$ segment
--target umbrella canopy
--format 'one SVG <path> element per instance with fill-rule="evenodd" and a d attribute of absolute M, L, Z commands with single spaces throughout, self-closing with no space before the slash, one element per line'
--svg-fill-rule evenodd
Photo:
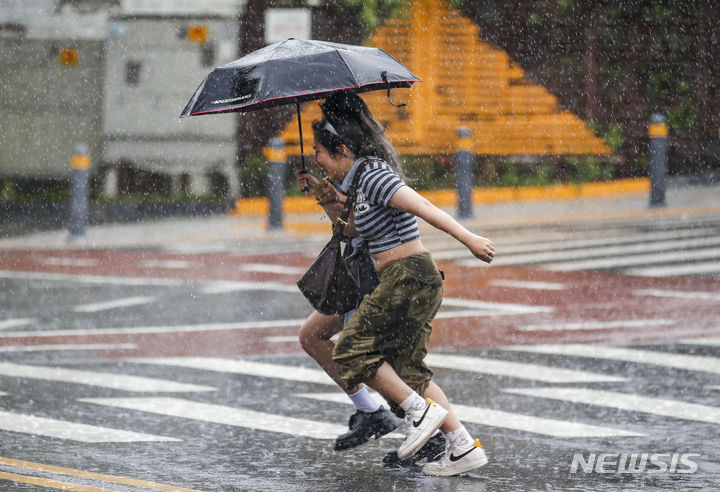
<path fill-rule="evenodd" d="M 237 60 L 213 70 L 200 85 L 183 111 L 180 117 L 229 112 L 245 112 L 257 109 L 287 104 L 300 102 L 325 98 L 337 91 L 361 92 L 398 87 L 409 87 L 419 79 L 398 61 L 383 50 L 376 48 L 310 40 L 300 40 L 292 38 L 255 51 Z"/>

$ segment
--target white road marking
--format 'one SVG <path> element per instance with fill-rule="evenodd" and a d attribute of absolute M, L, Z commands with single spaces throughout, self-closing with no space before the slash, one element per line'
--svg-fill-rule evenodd
<path fill-rule="evenodd" d="M 100 443 L 111 442 L 120 443 L 143 442 L 179 442 L 179 439 L 95 426 L 13 413 L 0 411 L 0 429 L 7 431 L 30 434 L 76 441 L 87 443 Z"/>
<path fill-rule="evenodd" d="M 321 369 L 313 369 L 302 367 L 235 359 L 201 357 L 170 357 L 166 358 L 134 358 L 129 360 L 140 363 L 188 368 L 225 373 L 250 375 L 255 376 L 328 385 L 335 385 L 334 381 Z"/>
<path fill-rule="evenodd" d="M 656 365 L 676 369 L 713 373 L 720 374 L 720 359 L 710 357 L 689 355 L 605 346 L 572 344 L 562 345 L 534 345 L 504 347 L 504 350 L 518 351 L 600 359 L 623 361 L 635 363 Z"/>
<path fill-rule="evenodd" d="M 505 280 L 499 279 L 501 280 L 494 280 L 490 282 L 491 285 L 496 286 L 514 288 L 536 290 L 566 290 L 567 288 L 564 284 L 560 283 L 544 282 L 523 281 Z"/>
<path fill-rule="evenodd" d="M 11 271 L 0 271 L 0 278 L 5 278 L 25 280 L 37 280 L 86 283 L 95 284 L 122 285 L 142 285 L 165 286 L 176 286 L 187 285 L 193 282 L 180 279 L 137 277 L 109 276 L 99 275 L 75 274 L 43 272 Z"/>
<path fill-rule="evenodd" d="M 654 254 L 643 254 L 623 255 L 607 258 L 573 262 L 564 262 L 545 264 L 543 268 L 555 271 L 570 271 L 600 269 L 620 268 L 625 267 L 647 265 L 662 263 L 678 263 L 696 260 L 714 258 L 720 258 L 720 248 L 706 248 L 708 249 L 691 250 L 677 249 L 669 252 Z"/>
<path fill-rule="evenodd" d="M 620 377 L 574 370 L 550 367 L 534 364 L 475 357 L 432 353 L 426 356 L 425 361 L 429 366 L 443 368 L 467 371 L 484 374 L 511 377 L 554 383 L 603 382 L 618 382 L 626 380 Z"/>
<path fill-rule="evenodd" d="M 77 312 L 85 312 L 92 313 L 106 310 L 115 309 L 134 306 L 152 303 L 157 299 L 155 297 L 147 296 L 140 296 L 136 297 L 124 298 L 111 301 L 74 306 L 73 310 Z"/>
<path fill-rule="evenodd" d="M 0 332 L 0 339 L 7 338 L 76 336 L 103 335 L 175 333 L 256 329 L 279 327 L 300 327 L 306 319 L 289 319 L 287 320 L 259 321 L 192 325 L 162 326 L 129 327 L 111 328 L 81 329 L 8 332 Z"/>
<path fill-rule="evenodd" d="M 625 273 L 631 275 L 651 277 L 668 277 L 688 275 L 709 274 L 720 273 L 720 262 L 716 261 L 674 265 L 668 265 L 656 267 L 626 269 Z"/>
<path fill-rule="evenodd" d="M 218 281 L 210 283 L 200 291 L 205 294 L 213 294 L 226 293 L 240 291 L 268 290 L 300 294 L 298 287 L 294 284 L 285 284 L 274 282 L 243 282 Z"/>
<path fill-rule="evenodd" d="M 689 291 L 664 290 L 656 289 L 645 289 L 641 290 L 637 290 L 633 291 L 633 295 L 642 296 L 648 296 L 663 297 L 687 299 L 712 300 L 720 301 L 720 292 Z"/>
<path fill-rule="evenodd" d="M 290 417 L 224 406 L 174 398 L 162 397 L 137 397 L 135 398 L 84 398 L 79 401 L 131 410 L 135 410 L 169 416 L 278 433 L 307 437 L 315 439 L 335 439 L 339 435 L 347 432 L 347 426 Z"/>
<path fill-rule="evenodd" d="M 526 241 L 510 243 L 503 238 L 495 242 L 501 259 L 509 255 L 515 255 L 525 253 L 533 255 L 548 252 L 555 253 L 568 250 L 597 247 L 604 248 L 611 246 L 629 244 L 641 242 L 702 237 L 717 234 L 717 228 L 700 228 L 680 231 L 667 231 L 644 233 L 628 234 L 624 231 L 614 231 L 621 236 L 610 237 L 606 234 L 596 238 L 581 237 L 577 239 L 570 239 L 571 234 L 564 233 L 546 238 L 536 240 L 531 237 Z M 454 248 L 433 253 L 433 257 L 437 260 L 450 260 L 469 259 L 473 256 L 464 248 Z M 663 248 L 667 249 L 669 243 L 665 242 Z M 588 234 L 588 231 L 582 231 L 583 236 Z M 572 233 L 576 235 L 581 233 Z"/>
<path fill-rule="evenodd" d="M 519 331 L 561 331 L 584 330 L 612 329 L 617 328 L 631 328 L 676 325 L 678 321 L 665 319 L 635 319 L 633 320 L 626 320 L 604 321 L 590 320 L 583 322 L 568 323 L 548 324 L 535 324 L 514 327 Z"/>
<path fill-rule="evenodd" d="M 646 397 L 634 394 L 620 393 L 583 388 L 555 388 L 511 388 L 502 390 L 508 393 L 539 397 L 584 404 L 601 406 L 623 410 L 638 412 L 716 424 L 720 424 L 720 408 L 697 404 L 659 398 Z"/>
<path fill-rule="evenodd" d="M 109 373 L 34 365 L 25 365 L 8 362 L 0 362 L 0 376 L 36 379 L 94 386 L 134 392 L 185 392 L 216 391 L 214 387 L 181 383 L 160 379 Z"/>
<path fill-rule="evenodd" d="M 141 266 L 147 268 L 177 269 L 186 269 L 195 265 L 192 262 L 183 260 L 146 260 L 141 262 Z"/>
<path fill-rule="evenodd" d="M 548 306 L 537 306 L 521 304 L 492 302 L 482 301 L 470 299 L 450 298 L 443 298 L 442 302 L 442 306 L 447 307 L 466 308 L 470 311 L 478 311 L 479 315 L 525 314 L 540 313 L 549 313 L 554 312 L 554 307 Z M 453 311 L 443 311 L 436 316 L 445 318 L 453 317 Z"/>
<path fill-rule="evenodd" d="M 250 263 L 246 263 L 241 266 L 242 270 L 247 271 L 293 275 L 302 275 L 306 270 L 306 268 L 296 267 L 278 264 Z"/>
<path fill-rule="evenodd" d="M 136 344 L 130 343 L 104 344 L 99 343 L 97 344 L 58 344 L 11 346 L 0 346 L 0 352 L 25 352 L 48 351 L 80 351 L 87 350 L 91 351 L 120 350 L 131 350 L 137 348 Z"/>
<path fill-rule="evenodd" d="M 452 404 L 453 410 L 459 420 L 466 422 L 489 426 L 516 430 L 549 436 L 570 438 L 579 437 L 635 437 L 644 435 L 637 433 L 618 429 L 532 416 L 478 407 Z M 351 404 L 349 399 L 344 393 L 302 393 L 294 396 L 330 402 Z"/>
<path fill-rule="evenodd" d="M 166 278 L 138 277 L 108 276 L 41 272 L 9 271 L 0 271 L 0 278 L 27 280 L 37 280 L 115 285 L 167 286 L 176 286 L 199 285 L 204 287 L 203 292 L 209 293 L 228 292 L 240 290 L 269 290 L 285 292 L 291 292 L 301 295 L 295 284 L 285 284 L 274 282 L 239 282 L 217 281 L 202 281 Z"/>
<path fill-rule="evenodd" d="M 0 330 L 22 326 L 34 323 L 36 319 L 30 318 L 19 318 L 15 319 L 11 319 L 0 321 Z"/>
<path fill-rule="evenodd" d="M 439 354 L 429 354 L 425 360 L 430 366 L 461 370 L 479 373 L 521 378 L 552 383 L 591 382 L 620 382 L 626 380 L 621 377 L 597 374 L 580 371 L 547 367 L 538 365 L 462 356 L 455 356 Z M 135 362 L 170 366 L 174 366 L 227 373 L 243 374 L 255 376 L 330 385 L 335 384 L 325 372 L 319 369 L 243 360 L 201 357 L 171 357 L 169 358 L 138 358 L 128 359 Z"/>
<path fill-rule="evenodd" d="M 293 335 L 289 336 L 270 336 L 264 337 L 264 341 L 271 343 L 281 343 L 294 342 L 298 342 L 298 336 L 296 335 Z"/>
<path fill-rule="evenodd" d="M 701 337 L 703 338 L 690 339 L 686 339 L 678 340 L 677 343 L 682 344 L 697 345 L 720 346 L 720 338 L 716 338 L 708 337 L 710 338 Z"/>
<path fill-rule="evenodd" d="M 44 264 L 58 266 L 72 266 L 87 267 L 96 266 L 100 264 L 98 260 L 94 259 L 81 258 L 61 257 L 46 257 L 48 258 L 43 258 L 39 261 Z"/>

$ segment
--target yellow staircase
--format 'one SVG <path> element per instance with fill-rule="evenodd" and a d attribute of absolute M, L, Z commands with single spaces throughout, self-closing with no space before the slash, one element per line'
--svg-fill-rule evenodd
<path fill-rule="evenodd" d="M 369 45 L 382 48 L 400 61 L 423 80 L 410 90 L 398 89 L 392 90 L 393 102 L 407 102 L 407 107 L 393 108 L 387 101 L 386 91 L 369 92 L 362 95 L 377 118 L 386 126 L 388 137 L 400 154 L 432 155 L 453 153 L 456 149 L 457 129 L 467 126 L 472 132 L 472 151 L 477 154 L 496 155 L 577 155 L 610 154 L 610 149 L 573 113 L 559 109 L 557 98 L 545 89 L 526 80 L 523 69 L 512 62 L 506 52 L 481 40 L 478 27 L 443 0 L 413 0 L 410 4 L 409 18 L 390 19 L 371 36 Z M 301 114 L 305 149 L 312 149 L 311 122 L 322 118 L 317 101 L 305 105 Z M 293 119 L 280 134 L 290 155 L 299 155 L 297 119 Z"/>

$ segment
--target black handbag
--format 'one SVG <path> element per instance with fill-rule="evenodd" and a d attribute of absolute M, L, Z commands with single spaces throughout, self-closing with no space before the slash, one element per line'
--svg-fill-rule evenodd
<path fill-rule="evenodd" d="M 350 274 L 343 260 L 341 242 L 348 218 L 355 199 L 357 184 L 360 175 L 367 161 L 358 167 L 347 195 L 346 202 L 339 218 L 334 225 L 332 238 L 325 246 L 316 259 L 297 282 L 300 291 L 317 311 L 326 315 L 336 315 L 343 314 L 357 307 L 359 296 L 358 285 Z"/>

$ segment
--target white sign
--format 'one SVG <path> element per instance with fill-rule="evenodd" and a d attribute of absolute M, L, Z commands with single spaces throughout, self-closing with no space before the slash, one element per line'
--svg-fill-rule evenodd
<path fill-rule="evenodd" d="M 304 39 L 311 39 L 311 13 L 310 9 L 285 9 L 276 8 L 265 10 L 265 42 L 269 44 L 283 41 L 289 38 Z"/>

